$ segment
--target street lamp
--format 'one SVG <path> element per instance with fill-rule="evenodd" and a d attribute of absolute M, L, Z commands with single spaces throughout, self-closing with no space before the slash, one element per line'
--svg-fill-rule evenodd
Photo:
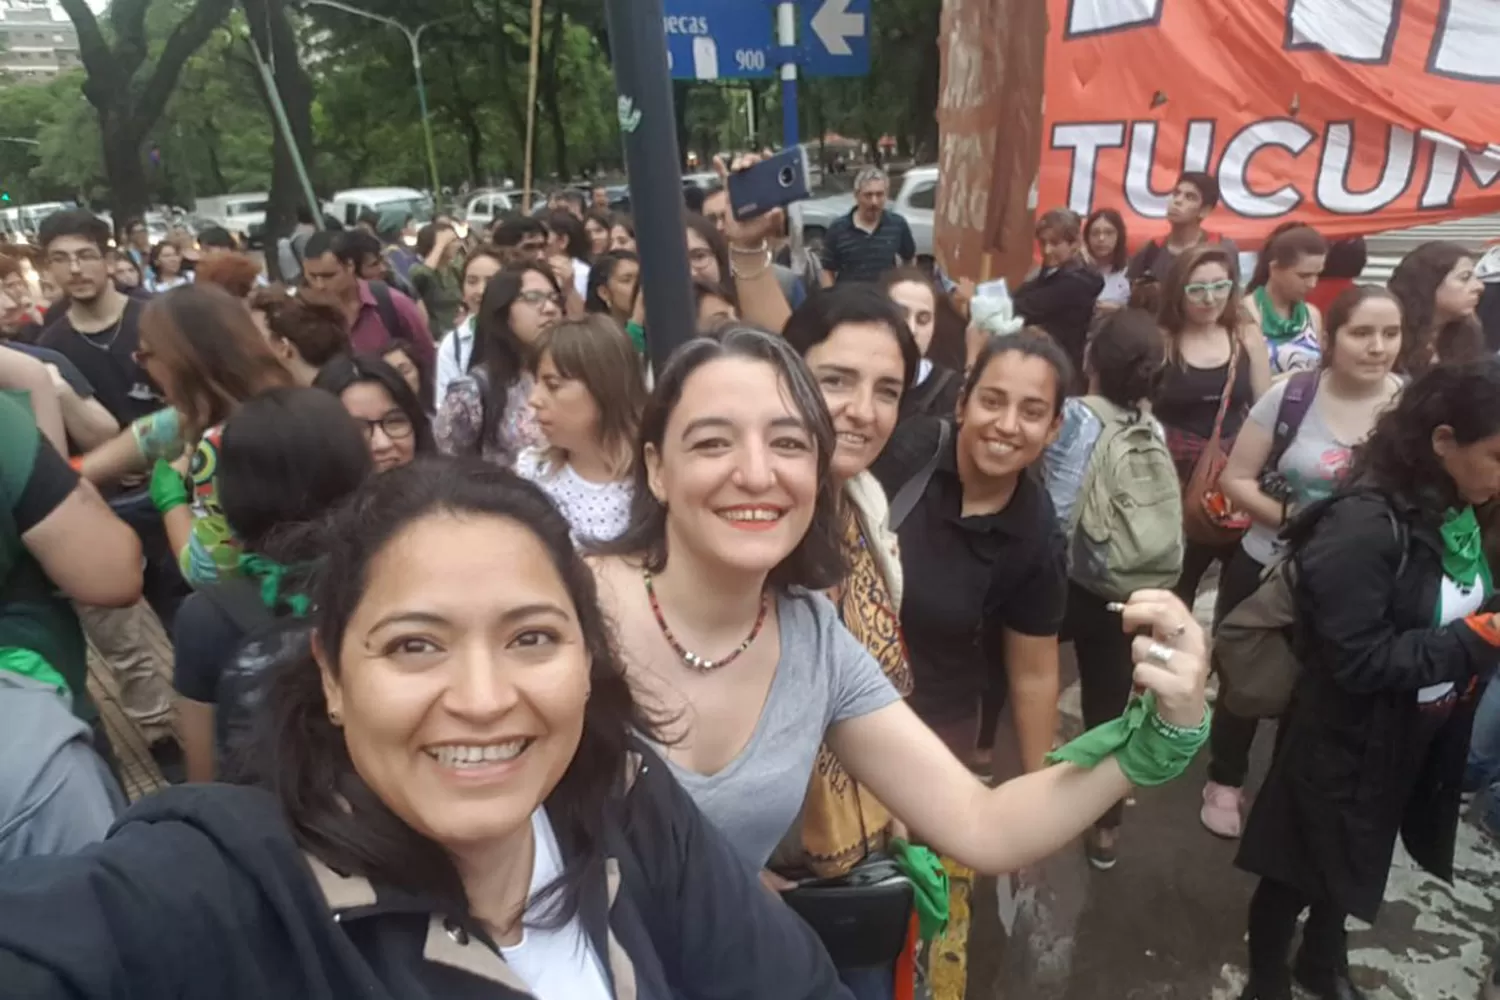
<path fill-rule="evenodd" d="M 306 4 L 328 7 L 394 27 L 401 31 L 409 42 L 419 101 L 421 119 L 430 171 L 433 197 L 437 197 L 440 187 L 433 136 L 430 123 L 419 44 L 423 32 L 432 26 L 455 18 L 447 17 L 424 23 L 413 30 L 398 20 L 379 14 L 373 13 L 337 0 L 302 0 Z"/>

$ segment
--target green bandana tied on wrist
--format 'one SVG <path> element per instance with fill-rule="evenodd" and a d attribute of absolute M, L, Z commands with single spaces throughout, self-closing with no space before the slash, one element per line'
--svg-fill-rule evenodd
<path fill-rule="evenodd" d="M 245 578 L 259 581 L 261 600 L 265 607 L 274 613 L 284 606 L 296 618 L 305 618 L 310 609 L 310 601 L 304 593 L 283 593 L 283 583 L 291 568 L 261 556 L 247 553 L 241 556 L 239 563 L 239 571 Z"/>
<path fill-rule="evenodd" d="M 1203 721 L 1196 729 L 1185 729 L 1168 723 L 1157 714 L 1155 694 L 1148 691 L 1144 696 L 1133 698 L 1119 718 L 1092 729 L 1047 756 L 1047 763 L 1071 763 L 1090 770 L 1110 756 L 1115 757 L 1126 777 L 1136 786 L 1149 787 L 1163 784 L 1179 776 L 1184 772 L 1208 737 L 1210 714 L 1206 709 Z"/>
<path fill-rule="evenodd" d="M 625 323 L 625 331 L 637 352 L 644 355 L 647 349 L 644 327 L 632 320 Z"/>
<path fill-rule="evenodd" d="M 186 505 L 190 502 L 186 486 L 182 476 L 166 461 L 158 459 L 154 465 L 149 485 L 149 495 L 159 514 L 164 515 L 177 507 Z"/>
<path fill-rule="evenodd" d="M 1262 331 L 1267 340 L 1277 344 L 1286 342 L 1300 333 L 1307 327 L 1309 320 L 1309 311 L 1306 303 L 1301 301 L 1294 304 L 1289 317 L 1284 318 L 1277 313 L 1265 285 L 1255 289 L 1254 297 L 1261 315 Z"/>
<path fill-rule="evenodd" d="M 1464 588 L 1471 588 L 1482 579 L 1486 585 L 1490 584 L 1490 571 L 1484 554 L 1482 536 L 1473 507 L 1469 506 L 1461 510 L 1449 510 L 1440 531 L 1444 546 L 1442 566 L 1445 575 Z"/>
<path fill-rule="evenodd" d="M 918 918 L 919 936 L 923 942 L 930 942 L 943 932 L 949 920 L 949 878 L 939 857 L 929 849 L 898 838 L 890 841 L 889 851 L 897 865 L 912 884 L 914 891 L 914 905 Z"/>

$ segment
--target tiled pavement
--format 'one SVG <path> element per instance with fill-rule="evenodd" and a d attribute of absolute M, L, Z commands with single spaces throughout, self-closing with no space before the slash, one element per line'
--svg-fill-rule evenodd
<path fill-rule="evenodd" d="M 108 736 L 119 763 L 126 792 L 132 801 L 165 785 L 164 781 L 139 731 L 125 715 L 119 697 L 119 689 L 114 676 L 107 668 L 91 643 L 89 657 L 89 690 L 100 710 Z M 148 640 L 154 653 L 158 668 L 170 683 L 172 664 L 171 643 L 154 615 L 149 615 Z"/>

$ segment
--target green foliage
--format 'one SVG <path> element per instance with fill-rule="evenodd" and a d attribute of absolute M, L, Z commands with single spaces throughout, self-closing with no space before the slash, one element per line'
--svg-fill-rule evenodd
<path fill-rule="evenodd" d="M 444 186 L 522 180 L 530 21 L 530 0 L 348 0 L 369 12 L 389 16 L 414 29 L 425 23 L 421 51 L 439 169 Z M 325 194 L 343 187 L 382 184 L 429 185 L 409 42 L 397 29 L 315 5 L 294 18 L 313 89 L 314 150 L 306 150 L 315 183 Z M 269 188 L 273 128 L 246 43 L 243 14 L 237 10 L 187 61 L 165 110 L 146 134 L 142 154 L 152 199 L 186 205 L 199 196 Z M 801 113 L 804 137 L 833 132 L 868 142 L 893 134 L 904 149 L 930 155 L 937 134 L 931 111 L 936 98 L 938 0 L 881 0 L 875 5 L 872 46 L 876 72 L 867 79 L 802 81 Z M 619 169 L 621 156 L 602 0 L 544 0 L 535 150 L 536 175 L 544 188 L 566 174 Z M 108 196 L 96 110 L 83 98 L 80 70 L 45 84 L 0 83 L 0 135 L 36 140 L 39 146 L 0 141 L 0 186 L 19 201 Z M 773 80 L 748 85 L 682 84 L 677 87 L 683 154 L 780 145 L 779 85 Z M 159 55 L 171 30 L 194 5 L 194 0 L 150 0 L 146 20 L 151 57 Z M 745 109 L 753 100 L 757 130 L 752 136 Z"/>

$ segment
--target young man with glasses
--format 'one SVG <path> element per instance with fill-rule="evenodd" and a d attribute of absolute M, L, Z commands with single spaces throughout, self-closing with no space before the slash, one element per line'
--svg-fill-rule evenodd
<path fill-rule="evenodd" d="M 139 323 L 144 305 L 120 292 L 114 284 L 106 258 L 110 233 L 107 223 L 83 209 L 55 213 L 43 221 L 38 238 L 51 279 L 68 295 L 67 310 L 41 333 L 37 345 L 59 352 L 72 362 L 93 387 L 97 399 L 122 427 L 162 407 L 160 392 L 134 358 L 139 346 Z"/>

